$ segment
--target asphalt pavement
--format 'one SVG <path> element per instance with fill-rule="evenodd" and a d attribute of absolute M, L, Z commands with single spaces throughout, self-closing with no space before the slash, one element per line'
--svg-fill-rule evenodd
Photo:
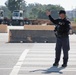
<path fill-rule="evenodd" d="M 69 60 L 68 65 L 66 68 L 62 68 L 61 66 L 63 62 L 63 54 L 62 54 L 60 62 L 59 67 L 53 67 L 52 65 L 54 61 L 55 55 L 55 43 L 8 43 L 8 38 L 9 34 L 7 33 L 0 33 L 0 75 L 76 75 L 76 35 L 74 34 L 75 35 L 70 35 L 70 40 L 71 50 L 69 52 L 69 58 L 70 56 Z M 12 29 L 23 29 L 23 27 L 16 27 L 16 26 L 14 27 L 12 26 L 7 28 Z"/>

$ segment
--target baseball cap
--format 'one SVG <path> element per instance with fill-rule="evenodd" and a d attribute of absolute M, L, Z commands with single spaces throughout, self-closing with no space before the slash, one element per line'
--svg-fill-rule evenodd
<path fill-rule="evenodd" d="M 66 14 L 66 11 L 65 10 L 61 10 L 60 9 L 59 14 Z"/>

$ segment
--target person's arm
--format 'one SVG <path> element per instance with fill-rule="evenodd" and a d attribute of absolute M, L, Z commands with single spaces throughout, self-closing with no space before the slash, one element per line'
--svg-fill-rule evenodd
<path fill-rule="evenodd" d="M 59 23 L 57 22 L 59 21 L 55 20 L 51 17 L 51 12 L 50 11 L 46 11 L 46 15 L 49 17 L 50 21 L 51 21 L 55 24 Z"/>
<path fill-rule="evenodd" d="M 51 15 L 48 16 L 50 20 L 51 21 L 55 24 L 58 24 L 57 18 L 56 20 L 51 17 Z"/>
<path fill-rule="evenodd" d="M 73 34 L 73 32 L 72 28 L 71 23 L 69 23 L 70 31 L 69 29 L 69 34 Z"/>
<path fill-rule="evenodd" d="M 67 30 L 69 33 L 70 34 L 74 33 L 72 31 L 72 26 L 70 21 L 68 21 L 66 22 L 67 28 Z"/>

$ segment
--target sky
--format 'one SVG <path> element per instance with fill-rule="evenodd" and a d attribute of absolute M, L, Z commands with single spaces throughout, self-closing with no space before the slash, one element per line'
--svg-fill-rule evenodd
<path fill-rule="evenodd" d="M 49 4 L 60 5 L 66 9 L 64 10 L 71 10 L 76 8 L 76 0 L 24 0 L 28 3 L 36 3 L 45 4 Z M 0 0 L 0 6 L 3 5 L 5 5 L 5 2 L 8 0 Z"/>

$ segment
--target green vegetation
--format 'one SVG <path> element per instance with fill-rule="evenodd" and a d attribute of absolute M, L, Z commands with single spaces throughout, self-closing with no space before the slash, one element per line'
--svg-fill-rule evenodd
<path fill-rule="evenodd" d="M 5 3 L 6 7 L 2 6 L 6 9 L 1 8 L 4 10 L 5 10 L 6 14 L 8 13 L 6 11 L 8 10 L 8 12 L 9 17 L 11 17 L 11 13 L 15 10 L 23 10 L 24 12 L 24 17 L 32 19 L 47 19 L 48 17 L 46 15 L 46 10 L 50 10 L 49 11 L 51 10 L 53 14 L 52 16 L 56 18 L 57 16 L 58 18 L 58 16 L 57 12 L 62 9 L 65 9 L 59 5 L 51 5 L 53 4 L 43 5 L 38 3 L 32 4 L 28 4 L 27 6 L 27 2 L 26 4 L 25 0 L 7 0 Z"/>
<path fill-rule="evenodd" d="M 74 22 L 76 22 L 76 18 L 74 18 Z"/>
<path fill-rule="evenodd" d="M 21 10 L 25 9 L 26 5 L 26 2 L 23 0 L 7 0 L 5 4 L 8 9 L 12 12 L 15 10 Z"/>
<path fill-rule="evenodd" d="M 50 4 L 46 5 L 42 5 L 37 3 L 35 4 L 30 4 L 27 6 L 27 10 L 28 16 L 29 18 L 33 18 L 38 19 L 36 18 L 43 19 L 47 19 L 46 12 L 46 10 L 53 11 L 51 12 L 55 15 L 52 16 L 57 17 L 58 17 L 58 16 L 57 12 L 62 9 L 64 9 L 64 8 L 58 5 L 52 5 Z"/>

